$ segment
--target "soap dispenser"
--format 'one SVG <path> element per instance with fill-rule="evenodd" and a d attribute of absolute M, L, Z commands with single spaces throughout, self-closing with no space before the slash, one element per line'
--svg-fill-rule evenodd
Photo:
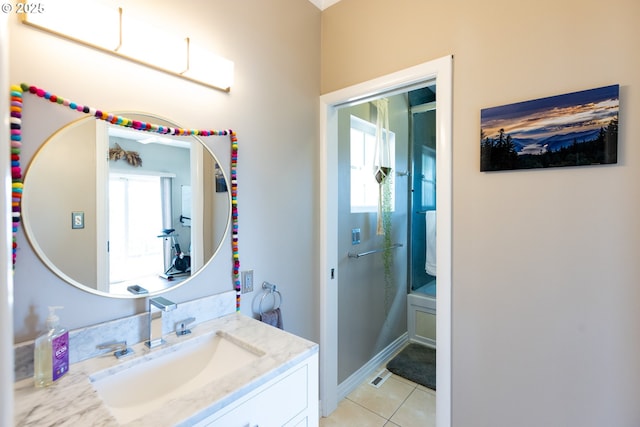
<path fill-rule="evenodd" d="M 64 375 L 69 370 L 69 339 L 68 330 L 59 325 L 59 318 L 54 311 L 63 308 L 49 306 L 49 315 L 46 321 L 47 332 L 36 339 L 34 349 L 34 378 L 36 387 L 44 387 L 50 385 Z"/>

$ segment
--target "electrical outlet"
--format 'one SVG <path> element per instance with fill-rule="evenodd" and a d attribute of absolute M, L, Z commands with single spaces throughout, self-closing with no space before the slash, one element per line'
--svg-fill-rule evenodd
<path fill-rule="evenodd" d="M 242 289 L 242 293 L 254 292 L 253 291 L 253 270 L 249 270 L 241 272 Z"/>

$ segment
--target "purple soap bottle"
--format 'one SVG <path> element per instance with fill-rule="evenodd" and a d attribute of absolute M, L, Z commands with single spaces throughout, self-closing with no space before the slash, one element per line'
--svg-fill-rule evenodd
<path fill-rule="evenodd" d="M 50 385 L 68 372 L 69 366 L 69 337 L 68 330 L 59 325 L 59 318 L 54 311 L 64 307 L 53 307 L 49 306 L 49 315 L 46 321 L 47 332 L 36 339 L 34 349 L 34 378 L 36 387 L 45 387 Z"/>

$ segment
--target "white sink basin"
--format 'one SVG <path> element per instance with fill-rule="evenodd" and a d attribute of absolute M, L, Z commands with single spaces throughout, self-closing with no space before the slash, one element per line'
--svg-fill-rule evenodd
<path fill-rule="evenodd" d="M 99 395 L 120 423 L 126 423 L 160 408 L 171 399 L 178 398 L 196 390 L 217 379 L 243 368 L 263 355 L 264 352 L 223 332 L 219 332 L 191 339 L 169 348 L 153 350 L 152 354 L 157 351 L 157 357 L 144 361 L 132 360 L 130 366 L 110 375 L 104 372 L 93 375 L 91 380 Z"/>

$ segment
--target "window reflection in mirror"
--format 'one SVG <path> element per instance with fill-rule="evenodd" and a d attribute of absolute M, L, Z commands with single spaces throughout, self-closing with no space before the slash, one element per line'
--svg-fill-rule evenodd
<path fill-rule="evenodd" d="M 155 291 L 176 283 L 190 276 L 191 268 L 191 235 L 192 189 L 200 191 L 200 181 L 191 182 L 191 142 L 179 137 L 174 138 L 125 129 L 115 126 L 108 126 L 108 198 L 107 243 L 108 276 L 104 279 L 110 293 L 125 293 L 130 286 L 138 285 L 149 291 Z M 164 230 L 174 230 L 171 234 Z"/>

